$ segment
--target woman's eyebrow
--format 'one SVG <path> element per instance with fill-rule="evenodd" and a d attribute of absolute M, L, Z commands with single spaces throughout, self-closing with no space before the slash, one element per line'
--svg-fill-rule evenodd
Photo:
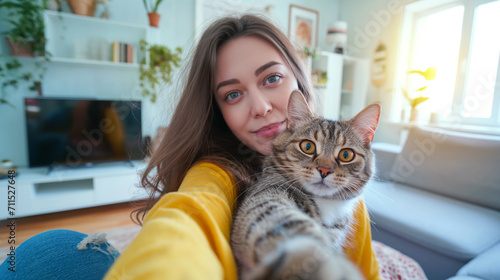
<path fill-rule="evenodd" d="M 265 70 L 270 67 L 277 64 L 281 64 L 280 63 L 275 61 L 271 61 L 259 67 L 255 72 L 255 76 L 257 76 Z"/>
<path fill-rule="evenodd" d="M 272 66 L 278 64 L 282 64 L 280 63 L 275 61 L 271 61 L 259 67 L 255 72 L 255 76 L 257 76 L 268 68 Z M 230 79 L 219 83 L 216 88 L 217 90 L 222 87 L 228 85 L 241 83 L 240 82 L 238 79 Z"/>
<path fill-rule="evenodd" d="M 218 84 L 217 86 L 217 90 L 222 87 L 228 85 L 241 83 L 240 82 L 238 79 L 230 79 L 225 81 L 224 81 Z"/>

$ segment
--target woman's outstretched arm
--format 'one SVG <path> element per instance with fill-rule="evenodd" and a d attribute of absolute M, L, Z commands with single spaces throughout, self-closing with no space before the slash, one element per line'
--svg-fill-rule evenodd
<path fill-rule="evenodd" d="M 229 243 L 233 209 L 237 193 L 232 176 L 223 169 L 211 163 L 198 163 L 191 168 L 186 175 L 178 191 L 170 193 L 161 198 L 149 212 L 144 219 L 143 227 L 138 235 L 118 259 L 107 274 L 105 279 L 209 279 L 237 279 L 236 267 Z"/>

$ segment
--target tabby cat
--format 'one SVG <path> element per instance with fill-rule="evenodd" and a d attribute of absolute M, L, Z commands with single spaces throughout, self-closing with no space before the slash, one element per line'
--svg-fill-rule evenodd
<path fill-rule="evenodd" d="M 363 279 L 360 272 L 343 254 L 343 247 L 348 244 L 354 210 L 364 187 L 374 171 L 374 156 L 371 151 L 370 147 L 380 114 L 380 106 L 376 104 L 369 105 L 352 119 L 345 121 L 330 121 L 313 115 L 301 93 L 295 90 L 291 95 L 288 106 L 288 128 L 273 141 L 272 154 L 264 160 L 263 171 L 256 182 L 249 187 L 242 195 L 234 221 L 231 237 L 231 246 L 239 269 L 240 279 Z"/>

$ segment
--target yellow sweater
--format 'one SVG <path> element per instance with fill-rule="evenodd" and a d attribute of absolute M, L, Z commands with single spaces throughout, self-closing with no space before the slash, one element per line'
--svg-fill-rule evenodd
<path fill-rule="evenodd" d="M 216 165 L 208 163 L 198 163 L 191 168 L 186 175 L 178 191 L 163 196 L 148 213 L 145 217 L 143 227 L 138 235 L 116 261 L 107 274 L 105 279 L 167 279 L 171 280 L 182 279 L 192 280 L 199 279 L 237 279 L 237 272 L 230 246 L 230 232 L 237 193 L 233 186 L 234 182 L 230 174 Z M 353 248 L 346 248 L 346 253 L 350 259 L 357 263 L 367 279 L 381 279 L 378 270 L 378 266 L 371 245 L 371 239 L 368 216 L 363 202 L 356 213 L 357 221 L 353 240 L 351 244 Z"/>

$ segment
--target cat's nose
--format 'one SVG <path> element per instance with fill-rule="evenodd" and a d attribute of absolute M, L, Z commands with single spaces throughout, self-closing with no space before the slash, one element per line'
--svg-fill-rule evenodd
<path fill-rule="evenodd" d="M 330 174 L 333 173 L 333 167 L 329 167 L 329 168 L 321 166 L 318 166 L 317 169 L 320 173 L 321 177 L 324 178 Z"/>

